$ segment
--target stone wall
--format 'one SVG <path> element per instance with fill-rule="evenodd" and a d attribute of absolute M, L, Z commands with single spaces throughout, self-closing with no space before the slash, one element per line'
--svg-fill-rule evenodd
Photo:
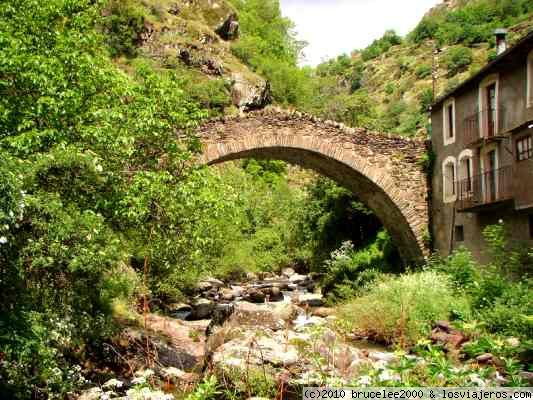
<path fill-rule="evenodd" d="M 426 176 L 419 162 L 427 147 L 423 141 L 370 132 L 364 129 L 346 127 L 342 124 L 330 121 L 325 121 L 297 112 L 289 112 L 273 108 L 268 108 L 236 117 L 217 119 L 206 122 L 198 131 L 204 147 L 201 162 L 212 164 L 248 157 L 278 159 L 312 169 L 331 178 L 354 192 L 380 219 L 390 233 L 402 256 L 408 262 L 420 262 L 428 252 L 425 243 L 428 230 L 428 193 Z"/>

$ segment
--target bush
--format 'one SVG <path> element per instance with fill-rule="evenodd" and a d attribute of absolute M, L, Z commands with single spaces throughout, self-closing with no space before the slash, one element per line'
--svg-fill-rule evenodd
<path fill-rule="evenodd" d="M 533 288 L 531 279 L 527 279 L 523 281 L 515 283 L 509 283 L 503 287 L 498 296 L 493 300 L 491 305 L 481 310 L 480 313 L 481 320 L 485 323 L 488 331 L 502 335 L 515 336 L 524 339 L 531 339 L 533 336 Z"/>
<path fill-rule="evenodd" d="M 379 39 L 375 40 L 366 48 L 361 52 L 361 56 L 364 61 L 367 61 L 376 58 L 384 53 L 389 50 L 392 46 L 400 44 L 402 41 L 401 37 L 397 35 L 394 30 L 389 30 Z"/>
<path fill-rule="evenodd" d="M 433 323 L 438 320 L 447 320 L 454 314 L 469 315 L 469 307 L 466 298 L 459 296 L 454 292 L 452 284 L 446 275 L 432 271 L 421 272 L 405 274 L 398 277 L 389 276 L 372 286 L 367 293 L 342 307 L 340 312 L 342 318 L 353 331 L 364 336 L 368 336 L 377 341 L 396 344 L 404 347 L 414 345 L 418 340 L 426 338 L 430 332 Z"/>
<path fill-rule="evenodd" d="M 479 269 L 479 267 L 468 250 L 461 248 L 455 252 L 445 260 L 440 260 L 432 262 L 437 266 L 437 268 L 440 272 L 448 274 L 455 288 L 460 291 L 468 291 L 477 289 L 479 287 L 479 283 L 481 276 Z"/>
<path fill-rule="evenodd" d="M 381 231 L 374 242 L 368 246 L 360 250 L 356 250 L 351 242 L 344 242 L 340 248 L 331 253 L 331 258 L 324 263 L 324 276 L 322 280 L 323 288 L 331 301 L 344 301 L 354 297 L 364 288 L 384 273 L 398 268 L 394 259 L 397 255 L 389 235 L 385 231 Z"/>
<path fill-rule="evenodd" d="M 137 47 L 140 42 L 140 35 L 145 31 L 144 22 L 144 12 L 142 8 L 131 0 L 111 0 L 107 6 L 109 15 L 103 19 L 107 40 L 113 56 L 125 55 L 129 57 L 134 57 L 137 53 Z"/>
<path fill-rule="evenodd" d="M 432 72 L 432 68 L 431 65 L 427 64 L 421 64 L 416 68 L 415 73 L 418 79 L 424 79 L 430 77 Z"/>
<path fill-rule="evenodd" d="M 444 60 L 445 65 L 448 70 L 448 77 L 452 77 L 458 73 L 466 70 L 468 66 L 472 63 L 473 57 L 472 49 L 462 46 L 451 48 Z"/>

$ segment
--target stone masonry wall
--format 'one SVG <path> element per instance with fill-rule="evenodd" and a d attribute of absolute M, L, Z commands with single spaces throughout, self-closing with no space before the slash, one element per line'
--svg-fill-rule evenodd
<path fill-rule="evenodd" d="M 236 117 L 226 117 L 207 122 L 197 130 L 205 148 L 200 161 L 211 165 L 230 160 L 249 157 L 281 159 L 308 168 L 314 169 L 350 189 L 371 209 L 375 212 L 390 233 L 405 261 L 420 262 L 428 252 L 425 243 L 428 230 L 428 192 L 426 176 L 422 169 L 420 161 L 426 150 L 425 142 L 372 132 L 359 128 L 350 128 L 332 121 L 325 121 L 297 112 L 289 112 L 274 108 L 269 108 Z"/>

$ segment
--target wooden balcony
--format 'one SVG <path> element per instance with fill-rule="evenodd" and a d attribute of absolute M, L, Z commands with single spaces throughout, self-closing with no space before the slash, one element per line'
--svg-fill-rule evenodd
<path fill-rule="evenodd" d="M 512 166 L 507 166 L 501 168 L 483 173 L 479 175 L 456 182 L 457 194 L 457 200 L 456 205 L 459 212 L 480 212 L 489 210 L 506 204 L 512 201 L 514 196 L 513 185 L 513 170 Z"/>
<path fill-rule="evenodd" d="M 462 127 L 462 131 L 466 146 L 473 147 L 492 140 L 500 140 L 503 138 L 507 128 L 505 111 L 503 107 L 499 107 L 496 109 L 488 109 L 479 111 L 463 120 Z"/>

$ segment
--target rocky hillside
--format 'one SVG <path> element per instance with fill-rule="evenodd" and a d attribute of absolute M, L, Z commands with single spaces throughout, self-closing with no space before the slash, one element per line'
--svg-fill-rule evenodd
<path fill-rule="evenodd" d="M 252 71 L 232 54 L 230 47 L 233 42 L 238 39 L 240 27 L 236 10 L 225 0 L 112 0 L 106 10 L 106 21 L 104 30 L 115 53 L 116 61 L 127 69 L 139 59 L 148 60 L 159 68 L 175 70 L 181 75 L 186 77 L 186 90 L 191 92 L 202 105 L 212 111 L 231 112 L 231 105 L 243 110 L 264 106 L 269 100 L 269 89 L 267 81 Z"/>
<path fill-rule="evenodd" d="M 464 0 L 445 0 L 427 13 L 416 28 L 405 39 L 390 31 L 363 50 L 356 50 L 349 56 L 342 56 L 318 66 L 316 73 L 322 82 L 323 101 L 310 106 L 312 111 L 330 118 L 371 125 L 373 128 L 406 135 L 425 134 L 427 127 L 426 110 L 433 100 L 432 79 L 433 62 L 435 61 L 437 82 L 435 97 L 441 95 L 474 74 L 495 56 L 493 30 L 499 27 L 509 28 L 508 40 L 512 44 L 533 28 L 533 4 L 525 1 Z M 433 54 L 437 48 L 439 53 L 434 59 Z M 346 108 L 351 102 L 352 110 Z"/>
<path fill-rule="evenodd" d="M 493 32 L 495 28 L 504 27 L 509 29 L 509 40 L 511 44 L 533 28 L 533 3 L 525 0 L 447 0 L 428 11 L 415 29 L 405 39 L 390 30 L 366 48 L 321 64 L 316 69 L 298 68 L 297 61 L 302 44 L 295 40 L 290 21 L 282 17 L 278 0 L 111 0 L 107 8 L 104 29 L 117 63 L 127 69 L 142 58 L 162 69 L 173 70 L 184 80 L 184 89 L 205 108 L 213 114 L 228 113 L 262 107 L 270 102 L 303 110 L 327 119 L 337 120 L 352 126 L 364 126 L 372 129 L 406 135 L 427 135 L 428 127 L 427 110 L 433 99 L 467 79 L 495 56 Z M 434 62 L 436 75 L 436 94 L 433 93 L 432 74 Z"/>

